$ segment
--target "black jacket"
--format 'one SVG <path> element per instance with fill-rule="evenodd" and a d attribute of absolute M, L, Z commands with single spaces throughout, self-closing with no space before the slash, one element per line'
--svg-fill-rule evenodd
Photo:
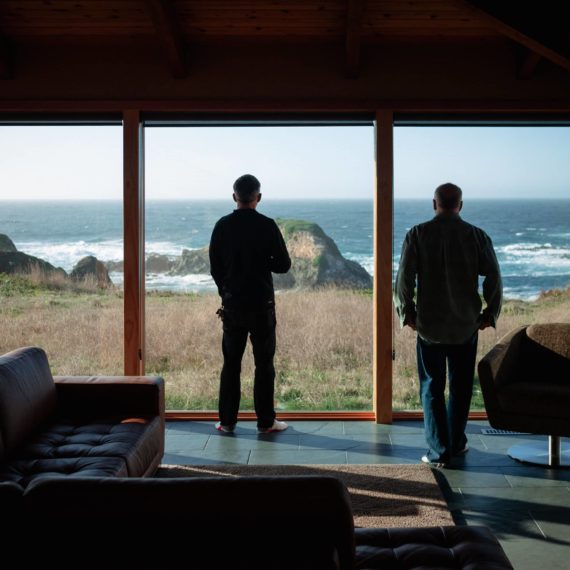
<path fill-rule="evenodd" d="M 225 308 L 244 309 L 254 309 L 261 308 L 274 301 L 274 293 L 272 273 L 286 273 L 292 264 L 282 235 L 274 220 L 263 215 L 253 209 L 239 209 L 220 219 L 213 228 L 209 252 L 212 275 Z"/>

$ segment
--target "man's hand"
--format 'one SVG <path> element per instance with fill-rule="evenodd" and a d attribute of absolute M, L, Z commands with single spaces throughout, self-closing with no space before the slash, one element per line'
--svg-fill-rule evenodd
<path fill-rule="evenodd" d="M 481 321 L 479 326 L 479 330 L 484 330 L 487 328 L 492 326 L 492 325 L 491 321 L 488 318 L 484 317 L 483 317 Z"/>
<path fill-rule="evenodd" d="M 404 320 L 403 326 L 409 326 L 412 330 L 416 331 L 417 330 L 416 325 L 416 314 L 414 313 L 407 313 Z"/>

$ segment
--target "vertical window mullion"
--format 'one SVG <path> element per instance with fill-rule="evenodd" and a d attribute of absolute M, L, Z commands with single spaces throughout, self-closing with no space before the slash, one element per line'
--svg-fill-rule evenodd
<path fill-rule="evenodd" d="M 378 110 L 376 114 L 375 134 L 376 182 L 374 206 L 374 288 L 373 292 L 374 304 L 374 355 L 373 368 L 374 390 L 374 410 L 377 423 L 392 423 L 392 355 L 393 351 L 392 284 L 392 246 L 393 224 L 393 112 L 389 110 Z"/>
<path fill-rule="evenodd" d="M 124 184 L 123 189 L 124 249 L 124 375 L 139 375 L 144 373 L 143 349 L 144 343 L 143 317 L 144 271 L 142 235 L 142 217 L 143 197 L 142 174 L 143 170 L 142 139 L 142 130 L 139 110 L 125 110 L 123 114 L 123 153 Z"/>

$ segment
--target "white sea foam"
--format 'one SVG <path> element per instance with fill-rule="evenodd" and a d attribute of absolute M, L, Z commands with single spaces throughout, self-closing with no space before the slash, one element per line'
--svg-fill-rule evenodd
<path fill-rule="evenodd" d="M 193 292 L 216 292 L 217 289 L 213 280 L 209 274 L 199 274 L 179 276 L 164 274 L 151 273 L 145 275 L 145 287 L 147 291 L 155 290 L 160 291 Z M 122 287 L 124 276 L 122 272 L 111 272 L 110 277 L 113 283 L 118 287 Z"/>
<path fill-rule="evenodd" d="M 173 276 L 165 274 L 146 274 L 146 290 L 173 290 L 181 292 L 213 292 L 218 291 L 211 276 L 207 274 L 197 274 L 178 276 Z"/>
<path fill-rule="evenodd" d="M 181 255 L 183 249 L 194 250 L 198 248 L 187 245 L 181 245 L 166 241 L 154 241 L 145 243 L 146 255 L 148 255 L 151 253 L 170 256 L 177 256 Z"/>
<path fill-rule="evenodd" d="M 122 240 L 111 240 L 94 243 L 78 240 L 79 241 L 68 243 L 24 242 L 18 243 L 18 249 L 27 254 L 37 257 L 69 272 L 81 258 L 91 255 L 102 261 L 122 261 L 124 253 Z M 147 255 L 151 253 L 173 257 L 181 255 L 183 249 L 193 250 L 197 248 L 184 245 L 180 245 L 167 241 L 154 241 L 146 244 L 146 251 Z"/>
<path fill-rule="evenodd" d="M 498 250 L 499 257 L 505 257 L 499 261 L 504 261 L 510 264 L 521 265 L 532 265 L 534 269 L 530 273 L 530 275 L 547 275 L 552 274 L 552 270 L 563 270 L 570 269 L 570 248 L 554 246 L 550 243 L 517 243 L 504 246 Z"/>
<path fill-rule="evenodd" d="M 108 261 L 120 261 L 123 257 L 123 247 L 122 240 L 111 240 L 95 243 L 91 243 L 81 240 L 74 242 L 66 243 L 26 242 L 18 244 L 18 249 L 27 254 L 32 255 L 48 262 L 57 267 L 61 267 L 69 272 L 81 258 L 92 255 L 101 260 Z"/>

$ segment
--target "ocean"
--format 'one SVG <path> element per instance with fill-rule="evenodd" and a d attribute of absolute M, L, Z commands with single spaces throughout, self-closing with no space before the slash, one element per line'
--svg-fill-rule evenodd
<path fill-rule="evenodd" d="M 570 285 L 570 200 L 472 200 L 465 202 L 462 214 L 464 219 L 484 229 L 492 238 L 502 272 L 506 297 L 533 300 L 544 290 L 564 288 Z M 119 201 L 0 201 L 0 233 L 8 235 L 20 251 L 36 256 L 68 271 L 84 256 L 93 255 L 104 261 L 118 261 L 122 259 L 122 207 Z M 260 204 L 259 211 L 271 217 L 303 219 L 318 223 L 336 243 L 344 257 L 359 262 L 371 275 L 373 270 L 372 238 L 373 230 L 372 200 L 288 201 L 266 199 Z M 208 243 L 212 228 L 217 219 L 234 209 L 232 201 L 148 201 L 146 205 L 146 252 L 177 256 L 184 249 L 201 248 Z M 431 200 L 395 200 L 393 266 L 396 272 L 403 236 L 411 226 L 432 217 Z M 170 276 L 163 274 L 149 274 L 147 278 L 147 289 L 167 289 L 181 291 L 211 291 L 215 288 L 209 275 Z M 111 272 L 111 279 L 118 284 L 122 282 L 122 272 Z"/>

